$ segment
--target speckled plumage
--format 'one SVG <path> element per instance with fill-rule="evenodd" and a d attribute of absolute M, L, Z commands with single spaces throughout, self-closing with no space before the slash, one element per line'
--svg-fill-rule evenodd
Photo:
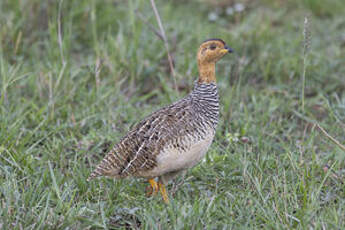
<path fill-rule="evenodd" d="M 215 83 L 195 83 L 194 89 L 189 95 L 178 101 L 153 113 L 144 119 L 130 130 L 127 135 L 120 140 L 107 155 L 90 176 L 90 179 L 97 176 L 104 175 L 119 178 L 130 176 L 150 178 L 164 175 L 164 174 L 183 170 L 193 166 L 198 162 L 188 162 L 184 165 L 176 166 L 171 161 L 171 168 L 165 168 L 161 171 L 153 170 L 158 167 L 157 160 L 160 154 L 168 149 L 179 152 L 182 156 L 187 153 L 192 148 L 194 144 L 203 141 L 207 137 L 213 139 L 218 120 L 219 106 L 217 87 Z"/>

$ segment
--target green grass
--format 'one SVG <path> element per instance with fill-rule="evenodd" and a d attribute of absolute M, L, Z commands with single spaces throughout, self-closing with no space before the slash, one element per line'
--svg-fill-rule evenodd
<path fill-rule="evenodd" d="M 178 93 L 174 89 L 164 44 L 138 15 L 142 15 L 158 29 L 149 1 L 66 1 L 20 1 L 0 0 L 0 229 L 117 229 L 122 228 L 169 229 L 341 229 L 345 224 L 345 152 L 317 129 L 314 124 L 319 123 L 332 137 L 345 144 L 345 5 L 342 0 L 323 1 L 319 0 L 287 1 L 246 1 L 244 12 L 228 15 L 210 1 L 156 1 L 167 34 L 177 73 Z M 195 55 L 200 42 L 211 37 L 221 37 L 237 52 L 224 58 L 216 67 L 221 100 L 221 119 L 214 142 L 204 161 L 175 182 L 181 184 L 168 206 L 164 204 L 159 196 L 150 199 L 145 196 L 146 182 L 140 179 L 114 180 L 104 178 L 87 183 L 86 179 L 99 160 L 104 156 L 106 149 L 117 141 L 135 123 L 156 109 L 186 95 L 191 90 L 197 75 Z M 303 66 L 303 25 L 306 14 L 310 17 L 311 47 L 306 59 L 307 66 Z M 216 21 L 209 21 L 208 14 L 218 12 L 219 16 Z M 305 82 L 302 83 L 302 74 L 305 67 Z M 301 95 L 304 90 L 303 109 Z"/>

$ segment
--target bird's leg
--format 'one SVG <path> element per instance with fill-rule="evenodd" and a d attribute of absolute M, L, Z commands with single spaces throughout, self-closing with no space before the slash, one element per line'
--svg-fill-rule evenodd
<path fill-rule="evenodd" d="M 152 189 L 147 193 L 148 196 L 155 195 L 156 195 L 159 189 L 159 187 L 157 183 L 154 179 L 149 179 L 148 183 L 149 182 L 151 186 L 152 187 L 148 186 L 150 188 L 148 189 Z"/>
<path fill-rule="evenodd" d="M 158 186 L 164 201 L 164 202 L 168 204 L 169 202 L 169 200 L 167 192 L 164 184 L 160 182 L 158 182 Z"/>

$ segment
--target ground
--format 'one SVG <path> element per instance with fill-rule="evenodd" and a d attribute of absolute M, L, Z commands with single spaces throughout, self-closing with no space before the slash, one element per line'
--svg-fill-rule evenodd
<path fill-rule="evenodd" d="M 262 1 L 182 0 L 156 2 L 166 34 L 176 73 L 177 91 L 170 71 L 166 51 L 150 1 L 90 1 L 19 1 L 5 0 L 0 3 L 0 228 L 7 229 L 218 229 L 339 229 L 345 226 L 345 152 L 343 148 L 345 141 L 345 3 L 341 0 Z M 221 115 L 216 137 L 204 161 L 169 186 L 171 204 L 167 206 L 159 196 L 148 198 L 145 194 L 146 182 L 139 179 L 115 180 L 104 178 L 90 182 L 85 181 L 92 170 L 108 149 L 133 125 L 151 112 L 184 96 L 190 91 L 197 76 L 196 51 L 202 41 L 211 37 L 222 38 L 236 51 L 222 59 L 217 66 L 217 76 L 221 101 Z"/>

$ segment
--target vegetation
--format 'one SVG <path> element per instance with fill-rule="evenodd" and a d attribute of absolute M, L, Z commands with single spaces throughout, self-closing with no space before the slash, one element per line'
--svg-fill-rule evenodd
<path fill-rule="evenodd" d="M 150 2 L 142 0 L 118 1 L 77 1 L 3 0 L 0 6 L 0 229 L 216 229 L 339 229 L 345 227 L 345 151 L 341 148 L 345 141 L 345 2 L 341 0 L 235 1 L 160 1 L 156 2 L 168 40 L 170 51 L 175 64 L 177 91 L 170 71 L 167 53 Z M 221 100 L 221 119 L 215 140 L 204 161 L 170 186 L 171 204 L 166 206 L 159 195 L 150 199 L 145 196 L 146 182 L 140 179 L 116 180 L 104 178 L 87 183 L 86 178 L 108 149 L 136 122 L 153 111 L 182 97 L 190 91 L 197 76 L 196 51 L 201 41 L 213 37 L 223 38 L 236 52 L 227 56 L 216 67 Z M 334 143 L 326 134 L 339 142 Z"/>

